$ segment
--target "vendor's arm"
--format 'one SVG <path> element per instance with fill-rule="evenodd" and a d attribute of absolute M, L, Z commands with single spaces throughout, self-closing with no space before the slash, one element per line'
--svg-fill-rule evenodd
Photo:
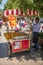
<path fill-rule="evenodd" d="M 35 26 L 35 23 L 32 23 L 30 27 L 30 31 L 31 29 L 32 31 Z"/>

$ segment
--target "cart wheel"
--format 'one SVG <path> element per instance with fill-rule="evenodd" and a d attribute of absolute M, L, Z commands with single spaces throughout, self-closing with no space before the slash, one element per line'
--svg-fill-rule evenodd
<path fill-rule="evenodd" d="M 30 53 L 31 49 L 28 49 L 27 52 Z"/>
<path fill-rule="evenodd" d="M 30 53 L 30 49 L 26 52 Z"/>

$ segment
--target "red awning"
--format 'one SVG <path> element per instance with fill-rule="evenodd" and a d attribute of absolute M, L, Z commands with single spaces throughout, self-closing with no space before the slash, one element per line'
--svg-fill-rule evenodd
<path fill-rule="evenodd" d="M 25 15 L 25 14 L 22 10 L 16 9 L 12 10 L 5 10 L 4 12 L 4 16 L 8 16 L 9 14 L 14 15 Z M 40 12 L 36 11 L 30 9 L 27 9 L 27 15 L 32 16 L 33 15 L 37 15 L 38 16 L 40 14 L 38 13 Z"/>

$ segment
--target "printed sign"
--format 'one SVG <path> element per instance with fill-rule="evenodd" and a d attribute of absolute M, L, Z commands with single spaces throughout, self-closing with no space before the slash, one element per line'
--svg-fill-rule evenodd
<path fill-rule="evenodd" d="M 20 49 L 20 40 L 19 42 L 15 42 L 14 49 Z"/>

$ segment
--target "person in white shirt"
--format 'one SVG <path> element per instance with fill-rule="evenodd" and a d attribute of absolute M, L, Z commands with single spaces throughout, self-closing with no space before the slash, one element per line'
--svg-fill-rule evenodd
<path fill-rule="evenodd" d="M 37 16 L 35 19 L 35 24 L 33 21 L 32 25 L 33 35 L 33 41 L 35 50 L 39 49 L 38 48 L 38 40 L 40 27 L 41 26 L 39 20 L 39 18 Z"/>

